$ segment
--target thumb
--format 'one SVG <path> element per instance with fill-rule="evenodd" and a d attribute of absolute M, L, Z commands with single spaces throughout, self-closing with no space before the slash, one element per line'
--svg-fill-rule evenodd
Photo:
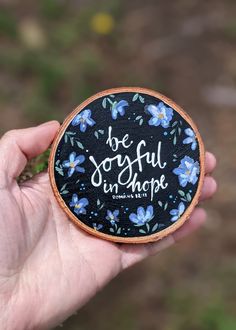
<path fill-rule="evenodd" d="M 0 140 L 0 182 L 7 184 L 10 180 L 14 179 L 21 174 L 26 165 L 28 160 L 40 154 L 46 150 L 50 145 L 54 138 L 56 133 L 60 126 L 60 124 L 56 121 L 51 121 L 35 127 L 23 129 L 18 129 L 9 131 L 3 135 L 3 136 Z"/>

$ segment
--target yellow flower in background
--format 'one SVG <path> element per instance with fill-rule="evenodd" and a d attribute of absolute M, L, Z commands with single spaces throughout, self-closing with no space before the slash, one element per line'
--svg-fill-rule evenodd
<path fill-rule="evenodd" d="M 40 49 L 45 47 L 46 43 L 46 37 L 44 32 L 38 22 L 32 19 L 25 19 L 19 23 L 19 31 L 20 37 L 22 41 L 28 48 L 35 49 Z"/>
<path fill-rule="evenodd" d="M 100 12 L 102 13 L 96 13 L 92 18 L 90 23 L 91 25 L 91 29 L 98 34 L 107 35 L 111 33 L 114 27 L 115 23 L 113 18 L 110 14 Z"/>

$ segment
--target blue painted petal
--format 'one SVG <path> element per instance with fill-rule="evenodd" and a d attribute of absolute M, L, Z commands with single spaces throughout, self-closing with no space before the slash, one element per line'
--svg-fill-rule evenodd
<path fill-rule="evenodd" d="M 75 168 L 69 168 L 68 173 L 68 177 L 71 177 L 73 174 L 75 170 Z"/>
<path fill-rule="evenodd" d="M 193 151 L 196 150 L 197 144 L 196 140 L 195 139 L 191 146 L 191 148 Z"/>
<path fill-rule="evenodd" d="M 82 214 L 86 214 L 86 209 L 83 207 L 79 208 L 74 208 L 74 211 L 77 215 Z"/>
<path fill-rule="evenodd" d="M 82 214 L 86 214 L 87 212 L 85 208 L 83 207 L 81 208 L 80 209 L 80 213 Z"/>
<path fill-rule="evenodd" d="M 82 111 L 81 114 L 82 118 L 85 119 L 90 118 L 91 114 L 91 110 L 90 109 L 86 109 Z"/>
<path fill-rule="evenodd" d="M 192 137 L 188 137 L 183 140 L 183 144 L 188 144 L 193 142 L 193 138 Z"/>
<path fill-rule="evenodd" d="M 186 169 L 191 170 L 193 166 L 193 162 L 191 161 L 190 163 L 187 159 L 185 162 L 185 165 Z"/>
<path fill-rule="evenodd" d="M 77 194 L 73 194 L 72 197 L 72 201 L 75 205 L 78 201 L 78 195 Z"/>
<path fill-rule="evenodd" d="M 87 127 L 87 124 L 88 123 L 84 122 L 80 124 L 80 130 L 81 132 L 85 132 Z"/>
<path fill-rule="evenodd" d="M 96 122 L 91 118 L 87 118 L 86 121 L 89 126 L 91 126 L 95 125 Z"/>
<path fill-rule="evenodd" d="M 84 155 L 80 155 L 76 157 L 75 161 L 78 161 L 78 164 L 80 164 L 84 162 L 85 160 L 85 156 Z"/>
<path fill-rule="evenodd" d="M 178 218 L 178 215 L 175 216 L 171 218 L 171 221 L 174 222 L 177 220 L 178 220 L 179 216 Z"/>
<path fill-rule="evenodd" d="M 75 117 L 72 121 L 72 126 L 76 126 L 79 125 L 81 117 L 81 114 L 76 115 Z"/>
<path fill-rule="evenodd" d="M 117 112 L 116 108 L 115 108 L 111 110 L 112 114 L 112 117 L 115 121 L 117 118 L 118 110 Z"/>
<path fill-rule="evenodd" d="M 153 216 L 153 206 L 151 205 L 150 204 L 147 208 L 146 212 L 146 216 L 148 216 L 150 218 L 154 217 Z"/>
<path fill-rule="evenodd" d="M 180 202 L 179 206 L 178 207 L 179 215 L 182 215 L 185 209 L 185 206 L 183 202 Z"/>
<path fill-rule="evenodd" d="M 109 210 L 107 210 L 107 215 L 109 218 L 109 220 L 112 216 L 113 215 L 111 211 Z"/>
<path fill-rule="evenodd" d="M 74 162 L 76 157 L 76 153 L 74 152 L 72 152 L 69 156 L 69 158 L 70 162 Z"/>
<path fill-rule="evenodd" d="M 163 107 L 166 108 L 165 104 L 163 102 L 159 102 L 157 106 L 159 109 L 162 109 Z"/>
<path fill-rule="evenodd" d="M 173 216 L 178 214 L 178 210 L 176 209 L 172 209 L 170 212 L 171 216 L 172 214 Z"/>
<path fill-rule="evenodd" d="M 76 204 L 71 201 L 69 204 L 70 207 L 74 207 L 75 205 Z"/>
<path fill-rule="evenodd" d="M 83 198 L 79 200 L 79 205 L 80 203 L 82 207 L 86 207 L 89 203 L 87 198 Z"/>
<path fill-rule="evenodd" d="M 145 216 L 145 211 L 143 207 L 138 207 L 137 212 L 138 219 L 139 218 L 144 218 Z"/>
<path fill-rule="evenodd" d="M 70 166 L 70 161 L 66 160 L 67 161 L 63 161 L 62 166 L 66 168 L 69 168 Z"/>
<path fill-rule="evenodd" d="M 76 166 L 75 169 L 76 171 L 81 173 L 85 173 L 85 169 L 84 168 L 80 166 Z"/>
<path fill-rule="evenodd" d="M 119 214 L 119 210 L 115 210 L 113 213 L 113 214 L 116 218 Z"/>
<path fill-rule="evenodd" d="M 116 106 L 117 108 L 120 107 L 124 107 L 129 105 L 127 101 L 126 100 L 122 100 L 118 102 Z"/>
<path fill-rule="evenodd" d="M 166 114 L 170 122 L 171 118 L 172 120 L 173 113 L 173 109 L 169 107 L 167 108 L 166 109 Z"/>
<path fill-rule="evenodd" d="M 132 213 L 129 215 L 129 219 L 134 223 L 138 223 L 138 219 L 136 214 Z"/>
<path fill-rule="evenodd" d="M 186 177 L 182 178 L 184 177 L 179 176 L 179 182 L 182 187 L 186 187 L 186 186 L 188 182 Z"/>
<path fill-rule="evenodd" d="M 160 124 L 160 119 L 156 117 L 153 117 L 149 119 L 148 124 L 152 126 L 159 126 Z"/>
<path fill-rule="evenodd" d="M 139 226 L 143 226 L 146 222 L 146 221 L 143 217 L 142 219 L 138 219 L 138 223 L 135 225 Z"/>
<path fill-rule="evenodd" d="M 117 110 L 122 117 L 125 113 L 125 111 L 124 107 L 120 106 L 116 108 L 118 109 Z"/>
<path fill-rule="evenodd" d="M 184 173 L 184 170 L 181 168 L 175 168 L 173 171 L 174 174 L 179 175 Z"/>
<path fill-rule="evenodd" d="M 194 131 L 190 128 L 186 128 L 188 129 L 184 129 L 186 130 L 184 131 L 186 135 L 188 135 L 190 137 L 194 137 L 195 135 Z"/>
<path fill-rule="evenodd" d="M 187 162 L 189 164 L 194 164 L 194 160 L 188 156 L 185 156 L 181 161 L 181 165 L 182 163 L 185 167 Z"/>
<path fill-rule="evenodd" d="M 163 120 L 161 120 L 161 126 L 164 128 L 168 128 L 169 126 L 169 121 Z"/>
<path fill-rule="evenodd" d="M 149 113 L 154 117 L 158 116 L 159 112 L 157 106 L 153 105 L 150 105 L 146 108 Z"/>
<path fill-rule="evenodd" d="M 97 229 L 98 230 L 102 229 L 103 227 L 103 225 L 102 224 L 98 224 Z"/>

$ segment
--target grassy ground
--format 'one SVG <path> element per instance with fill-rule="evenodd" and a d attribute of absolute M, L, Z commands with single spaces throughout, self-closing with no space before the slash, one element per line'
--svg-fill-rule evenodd
<path fill-rule="evenodd" d="M 214 1 L 193 0 L 163 1 L 150 0 L 145 2 L 140 0 L 126 1 L 65 1 L 45 0 L 35 3 L 25 0 L 0 3 L 0 96 L 1 134 L 9 129 L 37 124 L 45 120 L 56 119 L 60 121 L 80 102 L 95 92 L 111 87 L 130 85 L 153 88 L 172 98 L 189 112 L 198 125 L 207 147 L 217 154 L 219 163 L 216 175 L 220 183 L 219 193 L 207 206 L 209 217 L 208 223 L 200 232 L 161 254 L 127 271 L 116 279 L 76 315 L 63 324 L 65 329 L 99 330 L 116 329 L 133 330 L 236 330 L 236 253 L 235 222 L 236 136 L 235 132 L 236 118 L 236 95 L 235 91 L 236 77 L 236 26 L 235 22 L 236 4 L 234 0 Z M 45 168 L 47 155 L 35 161 L 27 168 L 26 177 Z"/>

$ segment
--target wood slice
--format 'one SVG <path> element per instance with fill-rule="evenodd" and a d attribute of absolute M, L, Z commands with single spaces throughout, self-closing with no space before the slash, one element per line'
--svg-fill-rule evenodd
<path fill-rule="evenodd" d="M 59 204 L 73 222 L 81 229 L 95 236 L 115 242 L 130 243 L 144 243 L 158 240 L 175 231 L 187 220 L 198 202 L 204 176 L 204 146 L 198 130 L 190 117 L 174 102 L 157 92 L 148 89 L 133 87 L 124 87 L 103 91 L 87 99 L 68 116 L 62 125 L 54 141 L 50 156 L 49 167 L 50 180 L 54 194 Z"/>

